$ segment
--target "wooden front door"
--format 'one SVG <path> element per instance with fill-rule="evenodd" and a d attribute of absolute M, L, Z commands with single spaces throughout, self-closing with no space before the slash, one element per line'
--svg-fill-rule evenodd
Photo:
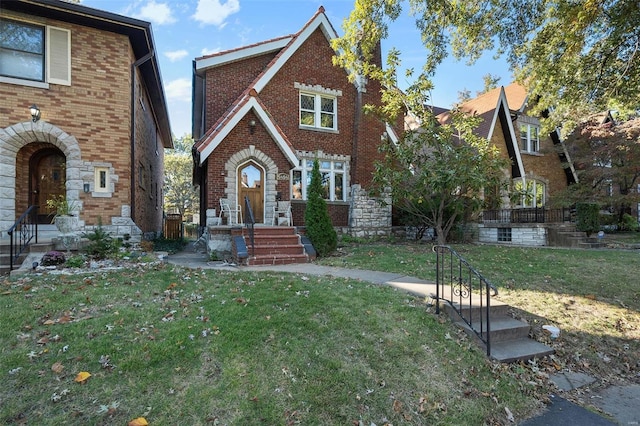
<path fill-rule="evenodd" d="M 57 198 L 66 195 L 66 158 L 60 153 L 50 151 L 38 156 L 34 156 L 31 169 L 31 204 L 38 206 L 38 215 L 40 223 L 50 223 L 55 212 L 47 207 L 47 200 Z"/>
<path fill-rule="evenodd" d="M 245 208 L 245 196 L 248 197 L 253 214 L 255 223 L 264 223 L 264 170 L 255 163 L 251 161 L 241 166 L 238 170 L 238 180 L 239 184 L 238 193 L 239 197 L 238 202 L 241 206 L 243 218 L 245 222 L 249 221 L 248 213 Z"/>

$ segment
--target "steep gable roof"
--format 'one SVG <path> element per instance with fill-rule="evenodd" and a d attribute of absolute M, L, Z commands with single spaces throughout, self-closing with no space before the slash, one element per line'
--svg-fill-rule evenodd
<path fill-rule="evenodd" d="M 322 5 L 316 13 L 299 32 L 293 35 L 279 38 L 249 46 L 194 60 L 194 67 L 198 69 L 198 60 L 202 64 L 209 63 L 208 67 L 212 67 L 237 60 L 271 52 L 279 50 L 277 46 L 284 45 L 266 67 L 234 102 L 222 117 L 210 128 L 206 132 L 194 146 L 197 153 L 199 164 L 203 163 L 234 127 L 252 108 L 267 127 L 271 128 L 270 133 L 282 151 L 293 166 L 298 166 L 298 159 L 293 152 L 291 144 L 277 125 L 271 119 L 263 104 L 260 102 L 259 95 L 264 88 L 291 57 L 316 30 L 320 29 L 329 41 L 338 36 L 324 12 Z"/>
<path fill-rule="evenodd" d="M 476 130 L 476 134 L 491 141 L 498 123 L 501 127 L 509 157 L 512 161 L 512 178 L 524 177 L 524 169 L 513 124 L 512 110 L 509 105 L 506 88 L 502 86 L 485 93 L 460 105 L 459 109 L 463 112 L 470 115 L 479 116 L 482 120 Z M 526 93 L 522 87 L 516 84 L 512 84 L 507 87 L 513 100 L 518 106 L 518 111 L 526 104 Z M 445 112 L 436 117 L 442 124 L 451 121 L 451 112 Z M 519 86 L 522 90 L 514 86 Z"/>

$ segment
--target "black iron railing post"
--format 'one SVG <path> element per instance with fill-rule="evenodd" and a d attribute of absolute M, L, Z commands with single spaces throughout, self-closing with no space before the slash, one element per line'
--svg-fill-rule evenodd
<path fill-rule="evenodd" d="M 491 357 L 490 320 L 490 297 L 498 293 L 497 288 L 477 271 L 463 258 L 454 250 L 448 246 L 437 246 L 432 247 L 436 254 L 436 314 L 439 314 L 439 304 L 441 298 L 446 301 L 485 345 L 487 349 L 487 355 Z M 445 284 L 449 286 L 450 290 L 447 298 L 444 289 Z M 445 277 L 444 270 L 448 266 L 449 272 L 449 277 Z M 445 252 L 449 252 L 448 260 L 449 265 L 446 265 Z M 474 322 L 479 322 L 479 331 L 477 324 L 474 329 Z M 474 314 L 478 315 L 474 321 Z M 457 272 L 454 276 L 454 267 Z M 440 289 L 442 285 L 442 297 Z M 476 287 L 474 281 L 478 283 Z M 474 294 L 479 295 L 474 298 Z M 476 303 L 474 308 L 474 299 Z"/>
<path fill-rule="evenodd" d="M 245 213 L 245 224 L 249 231 L 249 235 L 251 244 L 252 256 L 255 256 L 254 228 L 255 222 L 254 215 L 251 207 L 249 198 L 246 196 L 244 197 Z"/>

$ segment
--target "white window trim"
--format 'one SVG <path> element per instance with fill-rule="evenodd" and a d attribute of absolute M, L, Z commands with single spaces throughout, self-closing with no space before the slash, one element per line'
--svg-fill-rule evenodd
<path fill-rule="evenodd" d="M 294 82 L 294 88 L 299 91 L 298 96 L 299 101 L 298 108 L 298 120 L 300 129 L 328 131 L 331 132 L 337 132 L 339 127 L 338 122 L 338 97 L 342 96 L 342 90 L 326 88 L 320 85 L 309 85 L 302 83 Z M 301 99 L 301 95 L 313 96 L 315 99 L 314 111 L 315 117 L 315 125 L 306 125 L 301 123 L 300 116 L 302 110 Z M 321 127 L 321 117 L 322 113 L 321 108 L 321 98 L 333 99 L 334 108 L 333 109 L 333 127 Z"/>
<path fill-rule="evenodd" d="M 321 166 L 322 162 L 331 162 L 330 169 L 320 167 L 320 173 L 330 173 L 329 192 L 329 199 L 326 201 L 339 202 L 346 202 L 348 191 L 348 177 L 349 161 L 348 157 L 342 156 L 331 156 L 331 158 L 324 158 L 320 157 L 317 158 Z M 302 200 L 307 200 L 307 182 L 310 178 L 315 157 L 303 157 L 300 161 L 300 165 L 291 171 L 290 181 L 293 182 L 293 173 L 297 171 L 301 173 L 301 192 Z M 336 199 L 335 192 L 335 175 L 340 174 L 343 176 L 343 199 Z M 336 169 L 334 164 L 338 162 L 343 163 L 343 169 Z M 293 199 L 293 187 L 291 184 L 290 189 L 290 199 Z"/>
<path fill-rule="evenodd" d="M 525 185 L 531 182 L 533 183 L 531 205 L 527 205 L 526 200 L 524 194 L 518 201 L 516 207 L 523 208 L 540 208 L 545 206 L 546 202 L 546 188 L 547 186 L 545 182 L 533 178 L 529 178 L 525 180 L 519 179 L 515 181 L 514 186 L 518 184 L 518 183 L 522 184 L 524 189 L 527 190 Z M 542 204 L 538 205 L 536 194 L 537 194 L 537 187 L 542 184 Z"/>
<path fill-rule="evenodd" d="M 299 91 L 299 106 L 298 110 L 299 118 L 299 128 L 329 131 L 338 131 L 337 102 L 337 97 L 318 93 Z M 314 125 L 303 124 L 301 121 L 300 115 L 302 111 L 302 96 L 315 97 L 313 114 L 314 113 L 315 118 L 314 119 Z M 322 99 L 331 99 L 333 102 L 333 112 L 331 113 L 333 116 L 333 127 L 322 127 L 322 114 L 330 114 L 322 111 Z M 311 112 L 311 110 L 304 110 L 307 112 Z"/>
<path fill-rule="evenodd" d="M 521 151 L 528 153 L 539 153 L 540 147 L 540 126 L 533 124 L 527 123 L 523 123 L 519 125 L 520 129 L 520 136 L 519 141 L 521 146 L 522 138 L 522 131 L 526 126 L 527 132 L 527 139 L 526 146 L 523 150 L 522 146 L 520 147 Z M 535 141 L 536 149 L 533 149 L 534 144 L 532 138 L 532 130 L 533 128 L 537 129 L 537 140 Z"/>
<path fill-rule="evenodd" d="M 94 167 L 94 192 L 102 192 L 100 193 L 110 192 L 110 175 L 108 167 Z M 100 185 L 101 181 L 100 176 L 101 172 L 105 172 L 105 185 L 104 187 Z"/>

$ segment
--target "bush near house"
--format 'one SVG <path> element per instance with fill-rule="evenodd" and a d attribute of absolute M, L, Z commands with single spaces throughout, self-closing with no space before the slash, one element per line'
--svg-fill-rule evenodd
<path fill-rule="evenodd" d="M 332 225 L 331 219 L 329 215 L 326 203 L 322 195 L 323 191 L 318 159 L 316 159 L 313 164 L 310 185 L 308 191 L 308 200 L 305 211 L 306 234 L 311 241 L 319 256 L 324 256 L 335 250 L 337 246 L 337 235 Z"/>
<path fill-rule="evenodd" d="M 599 208 L 598 204 L 592 203 L 576 203 L 576 210 L 577 218 L 576 225 L 576 229 L 580 231 L 586 232 L 587 236 L 589 236 L 593 233 L 597 233 L 600 229 L 599 216 Z"/>

